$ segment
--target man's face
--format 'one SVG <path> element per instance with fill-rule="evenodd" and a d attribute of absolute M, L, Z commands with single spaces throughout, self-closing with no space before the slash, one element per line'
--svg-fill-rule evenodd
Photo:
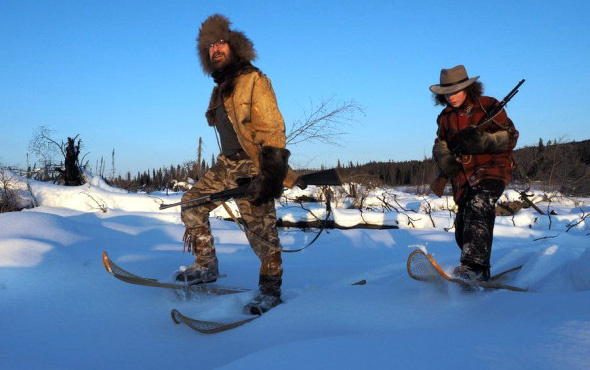
<path fill-rule="evenodd" d="M 464 90 L 459 91 L 459 92 L 451 94 L 444 94 L 445 98 L 450 105 L 455 108 L 457 108 L 461 106 L 465 100 L 466 98 L 466 94 Z"/>
<path fill-rule="evenodd" d="M 220 40 L 216 42 L 209 45 L 209 55 L 211 63 L 214 69 L 217 70 L 221 69 L 225 67 L 230 63 L 232 55 L 231 54 L 231 50 L 228 43 L 224 40 Z"/>

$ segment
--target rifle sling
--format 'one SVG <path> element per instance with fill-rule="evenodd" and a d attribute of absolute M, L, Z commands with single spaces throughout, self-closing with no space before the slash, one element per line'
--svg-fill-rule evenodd
<path fill-rule="evenodd" d="M 320 229 L 316 235 L 308 244 L 301 248 L 288 250 L 281 248 L 281 251 L 287 253 L 293 253 L 302 251 L 306 249 L 314 243 L 319 237 L 325 229 L 328 223 L 330 217 L 332 213 L 331 204 L 331 192 L 327 190 L 326 195 L 326 215 L 321 225 Z M 223 207 L 233 220 L 238 226 L 242 231 L 250 231 L 250 234 L 254 236 L 261 242 L 272 248 L 276 248 L 271 242 L 257 234 L 251 231 L 246 225 L 241 223 L 230 208 L 225 202 L 222 202 Z"/>
<path fill-rule="evenodd" d="M 222 205 L 227 213 L 229 214 L 232 219 L 238 226 L 241 231 L 244 231 L 243 225 L 240 222 L 231 209 L 224 200 L 223 202 L 222 200 Z"/>
<path fill-rule="evenodd" d="M 302 251 L 306 249 L 314 243 L 319 237 L 326 227 L 332 212 L 331 207 L 331 191 L 326 191 L 326 215 L 323 221 L 320 229 L 314 238 L 305 246 L 301 248 L 297 249 L 288 250 L 282 249 L 283 252 L 289 253 L 293 253 Z"/>

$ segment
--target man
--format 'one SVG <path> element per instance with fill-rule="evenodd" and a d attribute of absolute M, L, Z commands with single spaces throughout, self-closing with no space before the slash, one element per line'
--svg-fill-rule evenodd
<path fill-rule="evenodd" d="M 236 200 L 248 241 L 261 262 L 259 277 L 259 295 L 244 308 L 254 314 L 260 314 L 281 303 L 282 264 L 280 243 L 276 226 L 276 213 L 274 199 L 280 195 L 284 184 L 291 188 L 298 178 L 287 164 L 290 152 L 285 148 L 285 127 L 270 80 L 257 68 L 250 63 L 257 57 L 253 44 L 242 32 L 230 29 L 231 23 L 226 17 L 216 14 L 207 18 L 201 25 L 197 39 L 197 50 L 204 73 L 212 76 L 215 82 L 206 116 L 208 124 L 216 129 L 220 151 L 217 161 L 183 197 L 183 201 L 237 187 L 238 179 L 254 178 L 248 189 L 248 198 Z M 181 218 L 186 228 L 183 240 L 186 248 L 195 255 L 195 263 L 186 270 L 177 274 L 176 279 L 191 284 L 214 282 L 218 276 L 218 262 L 209 223 L 209 212 L 220 204 L 216 204 L 182 207 Z"/>
<path fill-rule="evenodd" d="M 469 279 L 487 281 L 490 277 L 490 263 L 495 217 L 495 204 L 512 178 L 513 162 L 512 151 L 516 144 L 519 134 L 503 109 L 493 119 L 493 123 L 484 130 L 476 129 L 485 113 L 499 103 L 495 98 L 483 96 L 483 84 L 477 81 L 479 76 L 470 79 L 464 66 L 460 65 L 449 69 L 442 69 L 440 75 L 440 84 L 430 86 L 436 103 L 445 107 L 437 118 L 438 128 L 437 137 L 433 149 L 433 157 L 441 172 L 451 180 L 454 198 L 458 208 L 455 224 L 455 239 L 461 250 L 461 265 L 454 269 L 455 275 Z"/>

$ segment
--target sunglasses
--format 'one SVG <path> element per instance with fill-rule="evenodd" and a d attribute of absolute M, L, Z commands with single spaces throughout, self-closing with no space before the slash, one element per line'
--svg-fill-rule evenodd
<path fill-rule="evenodd" d="M 208 45 L 208 50 L 210 50 L 214 48 L 215 46 L 220 47 L 228 43 L 227 42 L 227 41 L 223 39 L 221 39 L 217 41 Z"/>

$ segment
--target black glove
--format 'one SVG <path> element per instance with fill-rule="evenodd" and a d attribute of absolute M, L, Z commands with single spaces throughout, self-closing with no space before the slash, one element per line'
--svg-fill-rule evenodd
<path fill-rule="evenodd" d="M 283 182 L 286 177 L 288 169 L 288 160 L 290 153 L 288 149 L 263 146 L 259 156 L 260 174 L 253 179 L 246 191 L 246 195 L 254 205 L 259 206 L 266 202 L 278 197 L 282 194 L 283 186 Z"/>
<path fill-rule="evenodd" d="M 440 141 L 434 144 L 433 151 L 433 157 L 440 171 L 446 176 L 450 178 L 454 177 L 460 173 L 462 168 L 460 164 L 455 157 L 448 148 L 446 141 Z"/>
<path fill-rule="evenodd" d="M 508 132 L 504 131 L 499 131 L 494 133 L 482 132 L 478 131 L 474 126 L 470 126 L 457 133 L 457 141 L 459 150 L 464 154 L 471 154 L 494 153 L 502 152 L 508 150 L 510 138 Z"/>

